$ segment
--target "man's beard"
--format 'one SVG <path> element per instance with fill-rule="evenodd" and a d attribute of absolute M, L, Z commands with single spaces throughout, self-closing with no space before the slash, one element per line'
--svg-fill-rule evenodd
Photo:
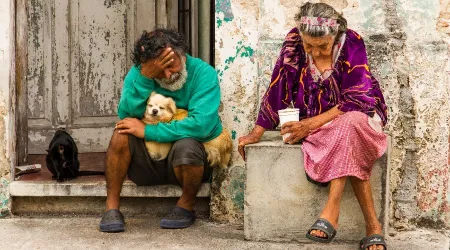
<path fill-rule="evenodd" d="M 182 62 L 183 67 L 181 71 L 180 72 L 171 74 L 170 79 L 164 79 L 166 78 L 159 79 L 155 79 L 155 80 L 161 87 L 170 91 L 176 91 L 182 88 L 184 85 L 187 79 L 187 75 L 186 64 L 184 60 Z"/>

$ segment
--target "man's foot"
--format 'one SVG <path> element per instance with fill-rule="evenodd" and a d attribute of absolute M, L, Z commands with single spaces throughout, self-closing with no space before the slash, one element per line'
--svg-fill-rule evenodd
<path fill-rule="evenodd" d="M 186 209 L 176 206 L 175 206 L 171 212 L 162 219 L 160 223 L 160 227 L 167 229 L 178 229 L 190 227 L 195 221 L 196 219 L 196 215 L 194 211 L 190 211 Z"/>
<path fill-rule="evenodd" d="M 106 232 L 110 233 L 117 232 L 123 232 L 124 230 L 124 225 L 125 223 L 123 214 L 117 209 L 113 209 L 106 211 L 103 216 L 99 226 L 101 232 Z"/>

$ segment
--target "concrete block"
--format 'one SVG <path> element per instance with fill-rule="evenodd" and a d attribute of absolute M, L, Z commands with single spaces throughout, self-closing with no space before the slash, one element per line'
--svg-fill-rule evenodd
<path fill-rule="evenodd" d="M 289 241 L 310 242 L 305 236 L 306 232 L 318 217 L 327 200 L 329 188 L 322 188 L 307 181 L 303 166 L 303 156 L 300 145 L 287 145 L 283 143 L 278 131 L 266 132 L 261 142 L 246 147 L 247 166 L 245 193 L 244 216 L 244 233 L 246 239 L 251 240 Z M 347 182 L 341 205 L 341 211 L 336 239 L 340 241 L 359 241 L 365 234 L 365 223 L 360 207 L 349 182 Z M 386 192 L 387 188 L 388 152 L 375 163 L 371 179 L 372 189 L 375 203 L 375 207 L 380 223 L 386 225 L 388 202 L 389 198 Z"/>

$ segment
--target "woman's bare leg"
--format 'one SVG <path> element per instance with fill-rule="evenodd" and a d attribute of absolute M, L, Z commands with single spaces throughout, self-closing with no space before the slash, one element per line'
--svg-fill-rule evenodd
<path fill-rule="evenodd" d="M 320 216 L 318 217 L 328 220 L 333 226 L 336 229 L 338 225 L 338 221 L 340 210 L 340 205 L 344 189 L 348 177 L 341 177 L 331 181 L 329 194 L 327 202 Z M 327 234 L 319 230 L 312 230 L 310 234 L 319 237 L 326 238 Z"/>
<path fill-rule="evenodd" d="M 371 188 L 371 183 L 367 180 L 362 180 L 355 177 L 349 177 L 356 197 L 359 203 L 364 216 L 365 221 L 366 225 L 366 237 L 375 234 L 382 234 L 382 227 L 377 218 L 374 206 L 374 203 Z M 367 248 L 370 250 L 374 250 L 383 249 L 383 245 L 374 245 Z"/>

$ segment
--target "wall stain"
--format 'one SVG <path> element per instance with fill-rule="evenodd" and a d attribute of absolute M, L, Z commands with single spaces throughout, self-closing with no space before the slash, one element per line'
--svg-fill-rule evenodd
<path fill-rule="evenodd" d="M 8 188 L 9 190 L 9 175 L 2 175 L 2 177 L 0 179 L 0 217 L 3 217 L 9 215 L 9 206 L 10 202 Z"/>
<path fill-rule="evenodd" d="M 232 202 L 233 200 L 233 204 L 239 211 L 243 212 L 244 208 L 244 201 L 245 179 L 245 168 L 244 168 L 240 166 L 236 166 L 231 169 L 228 179 L 229 178 L 230 178 L 229 191 Z"/>
<path fill-rule="evenodd" d="M 234 54 L 233 56 L 229 56 L 225 61 L 223 70 L 222 70 L 217 67 L 216 68 L 217 74 L 218 72 L 219 80 L 221 80 L 222 79 L 224 72 L 228 70 L 230 64 L 234 63 L 235 59 L 239 57 L 242 58 L 248 57 L 253 64 L 254 62 L 254 57 L 255 53 L 253 49 L 249 46 L 243 45 L 243 41 L 239 41 Z"/>
<path fill-rule="evenodd" d="M 220 15 L 216 15 L 216 22 L 217 28 L 220 28 L 223 24 L 223 22 L 231 22 L 234 18 L 233 11 L 232 13 L 231 6 L 231 1 L 229 0 L 216 0 L 216 8 L 215 12 L 218 13 L 216 14 L 223 13 L 223 19 L 220 18 Z"/>
<path fill-rule="evenodd" d="M 224 15 L 224 19 L 222 19 L 226 22 L 231 22 L 234 18 L 233 11 L 232 13 L 231 6 L 231 1 L 229 0 L 216 0 L 216 13 L 220 13 L 221 11 Z"/>

